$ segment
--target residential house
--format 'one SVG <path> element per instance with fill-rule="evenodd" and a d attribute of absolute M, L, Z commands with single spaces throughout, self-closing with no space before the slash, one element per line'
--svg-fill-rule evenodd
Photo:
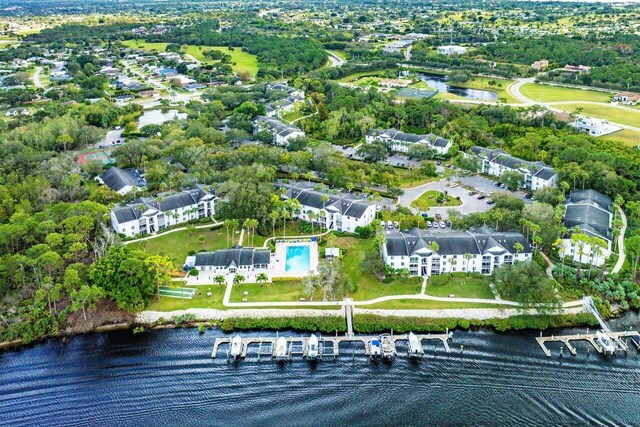
<path fill-rule="evenodd" d="M 629 105 L 636 105 L 640 103 L 640 94 L 635 93 L 631 92 L 622 92 L 614 95 L 612 101 L 621 103 Z"/>
<path fill-rule="evenodd" d="M 386 243 L 382 245 L 382 256 L 385 264 L 397 270 L 408 270 L 412 276 L 427 276 L 457 272 L 474 272 L 486 275 L 490 274 L 497 268 L 505 264 L 511 264 L 516 261 L 528 261 L 532 259 L 532 247 L 525 237 L 521 233 L 513 232 L 499 232 L 485 226 L 467 231 L 456 231 L 450 230 L 437 232 L 415 228 L 408 231 L 399 231 L 395 230 L 386 232 Z"/>
<path fill-rule="evenodd" d="M 441 55 L 451 56 L 456 55 L 461 55 L 465 54 L 469 51 L 466 47 L 454 45 L 448 45 L 444 46 L 441 46 L 437 48 L 437 53 Z"/>
<path fill-rule="evenodd" d="M 544 60 L 540 60 L 536 61 L 532 64 L 532 68 L 536 69 L 540 71 L 546 70 L 549 66 L 549 62 L 550 61 L 542 59 Z"/>
<path fill-rule="evenodd" d="M 368 130 L 365 140 L 367 144 L 373 143 L 374 141 L 378 141 L 382 142 L 392 151 L 407 153 L 412 145 L 419 144 L 425 144 L 431 149 L 435 151 L 440 155 L 446 154 L 451 149 L 452 145 L 451 141 L 433 134 L 419 135 L 402 132 L 393 128 L 385 130 L 374 129 Z"/>
<path fill-rule="evenodd" d="M 289 184 L 277 183 L 276 186 L 285 190 L 282 198 L 287 199 L 295 199 L 299 201 L 301 206 L 299 212 L 294 212 L 292 217 L 317 224 L 329 230 L 354 233 L 357 227 L 364 227 L 370 224 L 375 218 L 377 204 L 361 196 L 344 192 L 331 193 L 317 190 L 311 184 L 303 182 L 294 182 Z"/>
<path fill-rule="evenodd" d="M 605 135 L 621 129 L 616 126 L 611 125 L 607 120 L 581 116 L 575 118 L 574 123 L 570 123 L 575 127 L 586 132 L 590 135 L 595 137 Z"/>
<path fill-rule="evenodd" d="M 138 171 L 134 168 L 126 169 L 121 169 L 117 167 L 111 167 L 110 169 L 95 178 L 100 184 L 107 186 L 121 195 L 124 195 L 132 191 L 146 188 L 147 184 Z"/>
<path fill-rule="evenodd" d="M 558 176 L 553 168 L 541 161 L 535 162 L 526 161 L 510 155 L 500 150 L 474 146 L 470 150 L 480 158 L 480 166 L 478 171 L 485 174 L 500 177 L 505 171 L 509 171 L 521 173 L 524 178 L 524 188 L 531 191 L 537 190 L 541 188 L 557 186 L 558 180 Z"/>
<path fill-rule="evenodd" d="M 263 248 L 244 247 L 237 245 L 230 249 L 226 249 L 209 252 L 201 252 L 186 258 L 185 267 L 195 269 L 225 276 L 239 274 L 245 275 L 254 274 L 267 273 L 271 263 L 271 249 Z"/>
<path fill-rule="evenodd" d="M 20 115 L 23 115 L 28 116 L 30 113 L 28 109 L 24 107 L 20 107 L 16 108 L 12 108 L 8 109 L 5 113 L 5 117 L 12 117 Z"/>
<path fill-rule="evenodd" d="M 139 198 L 123 206 L 117 207 L 111 211 L 111 220 L 112 226 L 117 233 L 130 237 L 148 234 L 163 230 L 168 227 L 194 220 L 211 217 L 215 214 L 215 195 L 201 186 L 195 186 L 192 188 L 179 192 L 153 198 Z"/>
<path fill-rule="evenodd" d="M 298 104 L 305 99 L 305 95 L 303 91 L 280 83 L 268 84 L 265 88 L 270 91 L 279 91 L 287 93 L 289 95 L 285 98 L 268 103 L 265 107 L 267 117 L 279 117 L 284 113 L 293 112 Z"/>
<path fill-rule="evenodd" d="M 569 256 L 576 262 L 601 266 L 610 255 L 612 250 L 612 234 L 613 208 L 611 198 L 594 190 L 589 189 L 585 190 L 572 190 L 568 198 L 563 219 L 564 226 L 570 231 L 563 239 L 564 256 Z M 605 247 L 593 248 L 588 242 L 578 241 L 573 241 L 571 237 L 575 234 L 578 229 L 580 234 L 585 234 L 591 238 L 598 238 L 605 242 Z"/>
<path fill-rule="evenodd" d="M 276 145 L 287 146 L 292 139 L 305 137 L 305 133 L 297 127 L 284 124 L 284 123 L 276 119 L 263 116 L 257 116 L 254 120 L 254 133 L 260 132 L 263 130 L 270 132 L 273 136 L 273 143 Z"/>
<path fill-rule="evenodd" d="M 585 66 L 581 65 L 575 66 L 567 64 L 563 69 L 567 72 L 576 73 L 582 74 L 587 73 L 591 70 L 591 66 Z"/>

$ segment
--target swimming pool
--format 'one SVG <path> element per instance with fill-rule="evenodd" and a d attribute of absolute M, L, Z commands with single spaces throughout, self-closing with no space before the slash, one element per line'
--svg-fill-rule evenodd
<path fill-rule="evenodd" d="M 287 246 L 286 250 L 286 254 L 285 271 L 295 273 L 306 273 L 310 271 L 310 247 L 307 245 L 303 246 Z"/>

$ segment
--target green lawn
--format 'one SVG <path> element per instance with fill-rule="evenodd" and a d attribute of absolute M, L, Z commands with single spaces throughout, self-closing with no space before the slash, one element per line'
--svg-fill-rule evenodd
<path fill-rule="evenodd" d="M 428 183 L 437 179 L 434 177 L 426 177 L 422 175 L 416 170 L 401 168 L 394 168 L 394 174 L 398 177 L 398 181 L 401 188 L 409 188 Z"/>
<path fill-rule="evenodd" d="M 525 96 L 535 101 L 542 102 L 580 101 L 609 102 L 612 95 L 604 92 L 561 87 L 534 83 L 527 83 L 522 86 L 520 91 Z"/>
<path fill-rule="evenodd" d="M 619 108 L 606 104 L 599 105 L 589 104 L 583 104 L 576 102 L 577 103 L 560 104 L 554 106 L 561 109 L 562 109 L 569 113 L 574 112 L 578 107 L 582 107 L 582 115 L 609 120 L 609 121 L 623 124 L 631 126 L 640 127 L 640 110 L 624 109 Z"/>
<path fill-rule="evenodd" d="M 515 81 L 512 80 L 483 77 L 472 77 L 468 82 L 451 84 L 454 86 L 491 91 L 495 92 L 498 96 L 498 100 L 503 100 L 509 103 L 519 104 L 521 102 L 517 99 L 513 97 L 507 92 L 506 88 Z"/>
<path fill-rule="evenodd" d="M 224 309 L 222 302 L 225 289 L 225 285 L 204 285 L 188 288 L 195 288 L 196 292 L 192 299 L 186 299 L 167 297 L 154 298 L 153 302 L 145 310 L 156 311 L 167 311 L 182 310 L 190 308 L 201 308 Z M 208 291 L 212 293 L 212 296 L 207 296 Z"/>
<path fill-rule="evenodd" d="M 347 56 L 346 52 L 339 50 L 327 50 L 332 53 L 338 57 L 344 60 L 347 60 Z"/>
<path fill-rule="evenodd" d="M 336 81 L 343 83 L 353 82 L 354 80 L 359 79 L 365 77 L 373 77 L 380 76 L 387 70 L 380 70 L 376 71 L 371 71 L 355 73 L 344 77 Z"/>
<path fill-rule="evenodd" d="M 210 251 L 227 248 L 226 231 L 224 228 L 220 228 L 212 230 L 208 228 L 196 229 L 191 235 L 188 230 L 183 230 L 167 234 L 163 234 L 158 237 L 144 241 L 130 244 L 129 247 L 139 249 L 151 254 L 167 256 L 172 259 L 177 268 L 181 268 L 184 264 L 185 259 L 190 250 L 198 252 L 204 249 Z M 199 240 L 199 236 L 204 236 L 205 240 L 202 245 Z M 240 234 L 236 234 L 234 243 L 235 245 Z"/>
<path fill-rule="evenodd" d="M 626 145 L 634 147 L 638 146 L 640 143 L 640 133 L 626 129 L 622 130 L 602 137 L 600 138 L 608 140 L 621 142 Z"/>
<path fill-rule="evenodd" d="M 371 305 L 364 305 L 356 306 L 360 308 L 371 309 L 455 309 L 478 308 L 492 308 L 497 309 L 508 308 L 512 309 L 517 307 L 500 304 L 487 304 L 473 303 L 451 302 L 411 299 L 402 299 L 398 300 L 388 301 Z"/>
<path fill-rule="evenodd" d="M 418 199 L 415 200 L 410 204 L 414 207 L 422 211 L 425 211 L 432 207 L 445 207 L 458 206 L 462 204 L 460 201 L 451 196 L 446 195 L 446 201 L 443 203 L 439 203 L 436 198 L 443 193 L 437 190 L 429 190 L 421 195 Z"/>
<path fill-rule="evenodd" d="M 342 259 L 347 273 L 354 282 L 357 283 L 357 290 L 348 296 L 356 300 L 367 300 L 387 295 L 411 295 L 420 293 L 421 287 L 421 279 L 417 278 L 399 278 L 394 280 L 389 283 L 383 283 L 373 274 L 363 268 L 361 264 L 367 251 L 372 246 L 372 239 L 359 239 L 352 237 L 340 237 L 338 238 L 330 238 L 326 246 L 335 246 L 346 250 L 346 254 Z M 324 245 L 320 250 L 324 250 Z"/>
<path fill-rule="evenodd" d="M 248 302 L 281 302 L 300 301 L 300 298 L 306 297 L 301 281 L 277 281 L 272 283 L 258 284 L 248 284 L 234 285 L 231 294 L 231 302 L 242 302 L 243 298 L 246 298 Z M 249 292 L 245 296 L 244 292 Z"/>
<path fill-rule="evenodd" d="M 490 280 L 488 277 L 477 274 L 471 274 L 468 276 L 464 273 L 454 273 L 454 275 L 446 274 L 438 276 L 432 276 L 427 283 L 426 294 L 441 297 L 447 297 L 450 295 L 454 295 L 459 298 L 472 298 L 493 299 L 495 298 L 489 286 Z"/>
<path fill-rule="evenodd" d="M 215 46 L 204 46 L 188 45 L 185 53 L 192 56 L 197 60 L 207 64 L 219 63 L 207 57 L 202 54 L 208 50 L 217 50 L 231 55 L 232 69 L 236 72 L 244 70 L 248 71 L 251 75 L 255 76 L 258 70 L 258 62 L 256 56 L 242 51 L 239 47 L 229 51 L 229 47 Z M 159 52 L 164 52 L 168 43 L 150 43 L 139 40 L 127 40 L 122 43 L 128 47 L 146 50 L 155 50 Z"/>

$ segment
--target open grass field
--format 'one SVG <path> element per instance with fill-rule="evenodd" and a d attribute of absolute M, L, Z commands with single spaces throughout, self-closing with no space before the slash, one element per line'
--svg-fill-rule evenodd
<path fill-rule="evenodd" d="M 491 291 L 489 284 L 489 278 L 478 274 L 471 274 L 468 276 L 464 273 L 451 275 L 447 274 L 436 276 L 432 276 L 427 283 L 426 294 L 441 297 L 447 297 L 450 295 L 454 295 L 459 298 L 471 298 L 494 299 L 494 295 Z"/>
<path fill-rule="evenodd" d="M 617 141 L 629 146 L 637 147 L 640 143 L 640 132 L 636 132 L 628 129 L 623 129 L 623 130 L 601 137 L 601 139 L 609 140 L 613 141 Z"/>
<path fill-rule="evenodd" d="M 506 308 L 514 309 L 514 307 L 502 304 L 466 303 L 468 302 L 456 302 L 436 301 L 416 299 L 400 299 L 398 300 L 392 300 L 370 305 L 356 305 L 356 307 L 367 309 L 379 309 L 400 310 L 405 309 L 409 310 L 428 309 L 456 309 L 479 308 L 497 309 Z"/>
<path fill-rule="evenodd" d="M 243 298 L 246 298 L 248 302 L 295 302 L 300 301 L 300 298 L 307 298 L 304 291 L 301 281 L 291 280 L 293 281 L 277 281 L 272 283 L 258 284 L 248 284 L 234 285 L 232 289 L 231 298 L 231 302 L 242 302 Z M 244 295 L 244 291 L 249 294 Z"/>
<path fill-rule="evenodd" d="M 606 104 L 599 105 L 591 104 L 583 104 L 579 102 L 574 103 L 558 104 L 553 106 L 556 108 L 562 109 L 569 113 L 574 112 L 578 107 L 582 107 L 582 114 L 587 116 L 609 120 L 609 121 L 623 124 L 631 126 L 640 127 L 640 110 L 637 110 L 629 108 L 622 109 Z"/>
<path fill-rule="evenodd" d="M 379 77 L 387 70 L 379 70 L 377 71 L 371 71 L 356 73 L 346 76 L 338 80 L 337 81 L 337 82 L 344 83 L 350 83 L 355 81 L 364 77 Z"/>
<path fill-rule="evenodd" d="M 541 84 L 531 83 L 523 84 L 520 91 L 525 96 L 535 101 L 547 103 L 550 102 L 575 101 L 590 101 L 607 103 L 611 98 L 611 94 L 603 92 L 569 88 Z"/>
<path fill-rule="evenodd" d="M 214 46 L 204 46 L 188 45 L 186 49 L 185 53 L 192 56 L 199 61 L 208 64 L 213 64 L 218 62 L 204 56 L 204 52 L 208 50 L 217 50 L 230 55 L 233 63 L 232 67 L 235 72 L 245 70 L 255 76 L 258 70 L 258 62 L 255 56 L 240 50 L 240 48 L 235 48 L 232 52 L 228 47 Z M 129 47 L 146 50 L 155 50 L 159 52 L 164 52 L 168 43 L 150 43 L 139 40 L 127 40 L 122 43 Z"/>
<path fill-rule="evenodd" d="M 418 199 L 415 200 L 410 204 L 414 207 L 422 211 L 425 211 L 432 207 L 443 207 L 458 206 L 462 204 L 460 201 L 448 195 L 446 195 L 445 203 L 438 203 L 437 198 L 441 196 L 442 192 L 435 190 L 429 190 L 421 195 Z"/>
<path fill-rule="evenodd" d="M 130 244 L 129 247 L 145 251 L 150 254 L 159 255 L 163 255 L 171 258 L 177 268 L 181 268 L 190 249 L 198 253 L 201 250 L 215 250 L 227 248 L 226 231 L 224 228 L 220 228 L 212 230 L 208 228 L 194 230 L 191 235 L 188 230 L 183 230 L 171 233 L 161 235 L 155 238 Z M 200 236 L 204 236 L 204 243 L 199 243 Z M 233 244 L 237 243 L 239 232 L 235 237 Z"/>
<path fill-rule="evenodd" d="M 332 53 L 338 57 L 344 60 L 347 60 L 347 56 L 346 52 L 339 50 L 329 50 L 327 51 Z"/>
<path fill-rule="evenodd" d="M 171 297 L 166 297 L 154 298 L 151 304 L 145 309 L 152 311 L 167 311 L 182 310 L 190 308 L 199 308 L 224 309 L 222 302 L 225 289 L 225 285 L 202 285 L 204 286 L 188 287 L 195 289 L 195 293 L 191 299 L 187 299 Z M 207 296 L 207 292 L 211 292 L 212 296 Z"/>

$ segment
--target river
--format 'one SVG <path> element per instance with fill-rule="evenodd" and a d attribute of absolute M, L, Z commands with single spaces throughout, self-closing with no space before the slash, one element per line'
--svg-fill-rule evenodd
<path fill-rule="evenodd" d="M 201 336 L 196 329 L 161 329 L 133 335 L 129 330 L 73 337 L 65 346 L 57 339 L 0 354 L 0 425 L 120 425 L 125 426 L 272 425 L 276 426 L 385 425 L 640 425 L 640 359 L 636 350 L 607 360 L 591 351 L 587 356 L 587 344 L 577 343 L 578 357 L 559 356 L 559 345 L 549 345 L 554 355 L 547 359 L 536 344 L 534 332 L 455 331 L 451 354 L 447 355 L 441 346 L 428 345 L 427 355 L 420 364 L 410 362 L 400 353 L 393 365 L 371 364 L 362 351 L 345 350 L 338 361 L 325 360 L 313 367 L 300 359 L 281 367 L 271 362 L 258 362 L 252 357 L 237 364 L 209 357 L 214 338 L 223 332 L 211 329 Z M 613 324 L 613 329 L 639 328 L 639 314 L 629 314 Z"/>

